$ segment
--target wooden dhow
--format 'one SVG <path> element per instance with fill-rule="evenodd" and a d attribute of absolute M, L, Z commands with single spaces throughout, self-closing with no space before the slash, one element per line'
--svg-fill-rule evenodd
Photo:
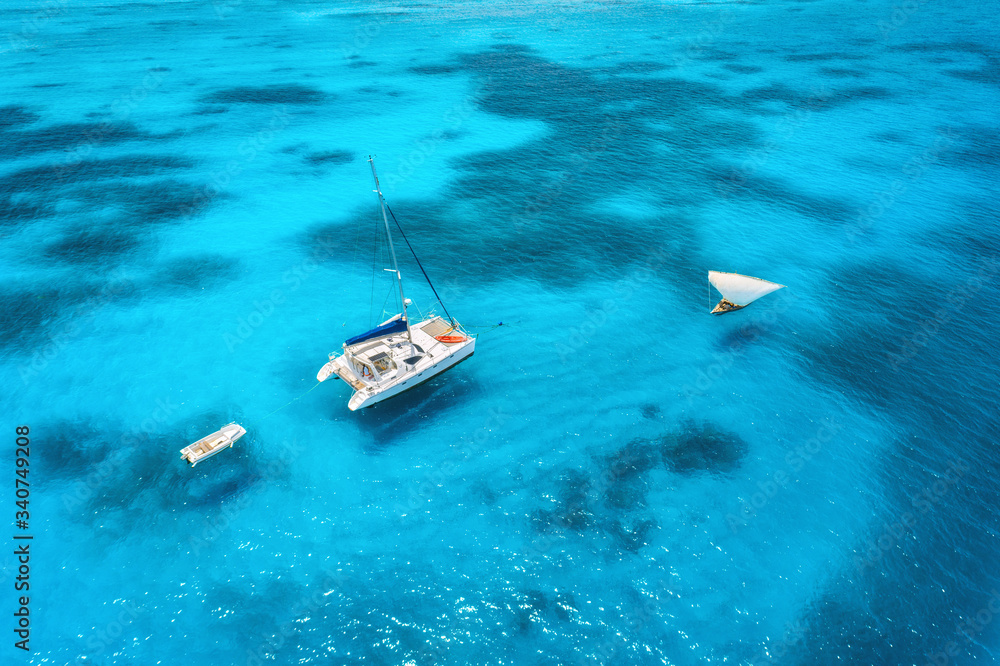
<path fill-rule="evenodd" d="M 723 296 L 722 300 L 711 310 L 711 314 L 723 314 L 741 309 L 763 296 L 785 287 L 783 285 L 758 278 L 739 274 L 714 271 L 709 270 L 708 276 L 709 281 Z"/>

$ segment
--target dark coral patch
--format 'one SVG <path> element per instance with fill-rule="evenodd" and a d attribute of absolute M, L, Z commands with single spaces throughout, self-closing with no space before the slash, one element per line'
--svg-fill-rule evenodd
<path fill-rule="evenodd" d="M 176 442 L 190 441 L 182 431 L 149 434 L 134 427 L 129 431 L 110 435 L 113 442 L 104 462 L 97 466 L 104 467 L 104 482 L 83 497 L 78 505 L 66 507 L 82 518 L 90 520 L 116 510 L 130 517 L 119 529 L 126 532 L 141 528 L 159 512 L 168 507 L 174 510 L 180 505 L 189 510 L 204 511 L 231 501 L 260 484 L 265 478 L 258 467 L 257 462 L 245 447 L 233 447 L 210 469 L 184 469 L 180 460 L 172 465 L 164 465 L 161 457 L 148 454 L 152 450 L 174 448 Z M 131 447 L 131 455 L 123 455 Z"/>
<path fill-rule="evenodd" d="M 696 244 L 695 223 L 687 213 L 692 205 L 717 195 L 699 171 L 715 162 L 719 150 L 759 143 L 761 133 L 752 123 L 735 121 L 729 111 L 745 109 L 745 100 L 732 98 L 722 87 L 681 79 L 610 75 L 609 67 L 575 68 L 547 60 L 521 45 L 501 45 L 486 51 L 456 56 L 453 63 L 476 78 L 478 92 L 472 100 L 481 110 L 508 117 L 541 121 L 550 129 L 545 139 L 506 150 L 486 151 L 454 160 L 457 176 L 452 185 L 454 194 L 433 202 L 395 200 L 392 206 L 415 246 L 434 245 L 438 264 L 449 266 L 451 282 L 464 288 L 475 282 L 500 279 L 514 270 L 550 284 L 569 283 L 596 270 L 619 276 L 633 265 L 654 266 L 662 274 L 675 270 L 676 263 L 658 260 L 658 249 L 668 244 L 683 245 L 686 252 Z M 628 223 L 602 206 L 606 199 L 621 195 L 621 173 L 633 174 L 635 187 L 648 191 L 656 203 L 654 218 Z M 324 246 L 323 260 L 356 261 L 351 250 L 336 240 L 356 228 L 350 219 L 345 223 L 321 225 L 305 234 L 303 246 L 309 254 Z M 379 169 L 383 190 L 392 202 L 394 189 L 407 178 L 407 165 L 391 161 Z M 478 225 L 488 240 L 474 240 L 453 221 L 466 213 L 456 207 L 456 200 L 475 207 Z M 461 115 L 446 118 L 443 133 L 461 128 Z M 727 111 L 726 119 L 712 115 L 718 108 Z"/>
<path fill-rule="evenodd" d="M 0 196 L 0 226 L 7 225 L 14 225 L 31 222 L 49 216 L 54 212 L 54 208 L 49 204 L 39 199 L 34 201 L 17 200 L 8 196 Z"/>
<path fill-rule="evenodd" d="M 512 612 L 512 627 L 520 634 L 529 633 L 535 624 L 544 624 L 554 619 L 564 622 L 572 621 L 574 614 L 578 612 L 577 605 L 572 594 L 563 592 L 555 594 L 553 598 L 539 590 L 529 590 L 508 606 Z"/>
<path fill-rule="evenodd" d="M 991 400 L 992 385 L 969 368 L 992 367 L 995 331 L 1000 321 L 997 310 L 980 306 L 985 284 L 995 279 L 999 269 L 993 249 L 1000 240 L 995 233 L 981 234 L 979 225 L 995 223 L 995 212 L 980 203 L 968 218 L 926 238 L 925 246 L 940 242 L 949 250 L 970 250 L 973 254 L 960 267 L 958 275 L 951 278 L 947 271 L 921 273 L 919 263 L 894 261 L 890 256 L 876 256 L 865 262 L 849 262 L 830 269 L 838 281 L 831 285 L 831 307 L 860 314 L 836 327 L 821 329 L 801 349 L 803 368 L 838 390 L 848 391 L 910 423 L 940 428 L 939 420 L 953 423 L 949 414 L 954 407 L 941 396 L 965 395 L 971 382 L 980 382 L 981 390 L 972 392 L 976 400 Z M 873 304 L 871 294 L 878 294 L 878 301 Z M 922 286 L 918 292 L 912 288 L 913 283 Z M 981 406 L 983 413 L 995 411 Z"/>
<path fill-rule="evenodd" d="M 847 68 L 825 67 L 821 67 L 818 71 L 825 76 L 836 78 L 863 78 L 867 76 L 866 72 L 860 70 Z"/>
<path fill-rule="evenodd" d="M 588 494 L 591 488 L 591 481 L 587 475 L 577 470 L 571 469 L 563 473 L 560 478 L 556 506 L 554 510 L 538 510 L 532 516 L 532 521 L 537 531 L 541 532 L 569 530 L 580 532 L 592 525 L 594 521 Z"/>
<path fill-rule="evenodd" d="M 652 403 L 648 403 L 640 406 L 640 413 L 644 418 L 651 419 L 659 418 L 662 412 L 661 408 L 658 404 Z"/>
<path fill-rule="evenodd" d="M 978 69 L 953 69 L 943 70 L 945 74 L 957 78 L 968 81 L 992 85 L 1000 84 L 1000 64 L 992 64 Z"/>
<path fill-rule="evenodd" d="M 607 532 L 612 536 L 619 547 L 627 552 L 636 553 L 643 546 L 648 545 L 649 532 L 657 526 L 656 521 L 649 519 L 638 521 L 634 526 L 627 526 L 619 520 L 612 520 L 607 527 Z"/>
<path fill-rule="evenodd" d="M 97 265 L 120 261 L 123 256 L 135 251 L 142 244 L 135 234 L 108 226 L 102 227 L 88 226 L 73 230 L 63 235 L 61 239 L 47 243 L 42 250 L 43 257 L 73 264 L 86 264 Z"/>
<path fill-rule="evenodd" d="M 746 105 L 731 99 L 721 87 L 686 80 L 608 75 L 607 67 L 575 68 L 548 61 L 521 45 L 501 45 L 483 52 L 456 56 L 455 64 L 475 76 L 480 84 L 474 102 L 484 111 L 508 117 L 542 120 L 551 128 L 550 138 L 507 150 L 483 152 L 455 160 L 459 175 L 452 187 L 461 195 L 438 202 L 395 202 L 394 209 L 419 246 L 422 235 L 439 248 L 438 259 L 451 267 L 454 283 L 499 279 L 513 268 L 551 283 L 569 282 L 585 271 L 592 276 L 595 265 L 619 275 L 624 265 L 602 260 L 611 255 L 629 263 L 670 267 L 651 258 L 660 242 L 600 208 L 603 197 L 621 194 L 620 173 L 630 172 L 661 199 L 658 219 L 638 227 L 660 230 L 671 239 L 691 238 L 688 206 L 710 194 L 692 164 L 703 164 L 716 149 L 757 141 L 758 132 L 751 124 L 705 117 L 704 107 L 730 109 Z M 491 240 L 480 247 L 469 247 L 469 234 L 452 223 L 458 213 L 448 200 L 472 201 L 481 215 L 478 223 Z M 348 225 L 334 224 L 310 230 L 304 244 L 312 252 L 321 244 L 331 246 L 327 259 L 353 261 L 350 251 L 335 241 Z M 396 185 L 407 178 L 404 168 L 390 162 L 380 172 L 384 192 L 391 198 Z M 463 119 L 456 115 L 442 131 L 455 130 Z M 669 165 L 660 159 L 665 146 L 673 156 Z M 465 259 L 471 251 L 478 258 L 475 267 Z"/>
<path fill-rule="evenodd" d="M 203 106 L 191 112 L 191 115 L 215 115 L 229 112 L 228 108 L 220 106 Z"/>
<path fill-rule="evenodd" d="M 796 108 L 808 110 L 823 110 L 837 107 L 854 102 L 886 99 L 892 96 L 891 92 L 886 88 L 874 86 L 839 88 L 832 89 L 824 87 L 819 88 L 808 94 L 777 82 L 771 85 L 745 90 L 740 97 L 749 102 L 780 102 Z"/>
<path fill-rule="evenodd" d="M 881 308 L 877 319 L 870 318 L 866 321 L 845 323 L 837 330 L 825 330 L 802 349 L 802 362 L 809 370 L 837 388 L 848 387 L 866 400 L 881 407 L 901 393 L 897 381 L 886 381 L 886 376 L 898 380 L 889 370 L 890 352 L 898 350 L 902 345 L 897 342 L 910 334 L 922 319 L 911 314 L 921 313 L 932 303 L 944 302 L 941 289 L 909 270 L 903 270 L 893 262 L 882 260 L 868 264 L 854 262 L 836 267 L 837 282 L 830 294 L 836 299 L 831 305 L 853 312 L 871 312 L 868 302 L 872 293 L 878 293 L 882 302 L 891 303 L 892 307 Z M 908 284 L 922 284 L 922 291 L 918 295 L 908 288 Z"/>
<path fill-rule="evenodd" d="M 1000 217 L 993 202 L 985 197 L 967 199 L 955 208 L 959 214 L 956 219 L 950 220 L 948 226 L 930 231 L 925 234 L 922 243 L 928 247 L 949 252 L 954 256 L 962 257 L 974 265 L 994 268 L 994 272 L 1000 271 L 997 259 L 1000 255 Z M 990 274 L 988 269 L 973 272 L 979 282 L 983 281 L 979 274 Z"/>
<path fill-rule="evenodd" d="M 103 284 L 91 283 L 59 288 L 43 287 L 30 288 L 11 285 L 0 289 L 0 302 L 5 303 L 5 309 L 0 315 L 0 346 L 8 346 L 17 351 L 26 351 L 33 347 L 47 344 L 46 353 L 51 349 L 57 354 L 65 337 L 74 335 L 78 321 L 92 317 L 105 305 L 130 296 L 134 291 L 134 284 L 129 280 L 116 277 Z M 23 368 L 29 374 L 24 377 L 37 375 L 38 367 Z"/>
<path fill-rule="evenodd" d="M 210 187 L 200 186 L 190 182 L 170 179 L 144 183 L 112 183 L 79 189 L 73 193 L 89 209 L 97 211 L 108 208 L 116 209 L 120 215 L 116 223 L 120 227 L 139 231 L 151 224 L 174 222 L 198 213 L 226 195 Z"/>
<path fill-rule="evenodd" d="M 30 111 L 26 107 L 18 105 L 9 105 L 0 108 L 0 132 L 20 125 L 29 124 L 38 120 L 41 117 Z"/>
<path fill-rule="evenodd" d="M 314 88 L 298 84 L 286 84 L 284 85 L 272 85 L 259 87 L 243 86 L 221 89 L 203 96 L 199 101 L 211 104 L 292 104 L 299 105 L 320 104 L 328 99 L 328 94 Z"/>
<path fill-rule="evenodd" d="M 649 74 L 667 69 L 667 65 L 658 62 L 644 61 L 629 61 L 617 65 L 614 69 L 615 72 L 629 74 Z"/>
<path fill-rule="evenodd" d="M 794 54 L 785 56 L 785 60 L 791 62 L 810 62 L 836 60 L 856 60 L 863 59 L 863 56 L 844 52 L 827 52 L 823 53 L 801 54 Z"/>
<path fill-rule="evenodd" d="M 354 157 L 353 153 L 346 151 L 327 151 L 321 152 L 311 153 L 305 156 L 306 160 L 313 165 L 330 164 L 344 164 L 353 161 Z"/>
<path fill-rule="evenodd" d="M 886 88 L 878 86 L 861 86 L 857 87 L 843 88 L 832 90 L 829 95 L 823 95 L 820 108 L 832 108 L 855 102 L 862 102 L 872 100 L 882 100 L 891 98 L 894 95 Z"/>
<path fill-rule="evenodd" d="M 91 181 L 153 175 L 174 170 L 191 168 L 194 164 L 190 160 L 174 156 L 136 154 L 100 160 L 93 159 L 69 162 L 62 164 L 47 164 L 20 170 L 0 178 L 0 189 L 13 192 L 47 192 L 64 185 L 70 185 Z"/>
<path fill-rule="evenodd" d="M 188 216 L 191 203 L 202 195 L 204 188 L 184 181 L 166 180 L 131 188 L 121 200 L 127 207 L 128 215 L 133 226 L 143 226 L 148 223 L 159 223 L 176 221 Z"/>
<path fill-rule="evenodd" d="M 535 50 L 531 47 L 525 44 L 503 43 L 496 43 L 489 48 L 493 51 L 514 54 L 529 53 Z"/>
<path fill-rule="evenodd" d="M 722 68 L 740 74 L 755 74 L 763 71 L 763 68 L 758 66 L 743 65 L 731 63 L 728 63 L 722 66 Z"/>
<path fill-rule="evenodd" d="M 436 64 L 434 65 L 429 65 L 415 66 L 408 68 L 408 71 L 413 73 L 427 75 L 444 75 L 457 73 L 463 70 L 461 67 L 456 65 L 442 64 Z"/>
<path fill-rule="evenodd" d="M 734 61 L 740 59 L 740 54 L 732 51 L 726 51 L 721 49 L 711 48 L 701 48 L 696 51 L 695 59 L 705 61 Z"/>
<path fill-rule="evenodd" d="M 657 447 L 645 440 L 634 440 L 613 454 L 604 458 L 602 473 L 600 479 L 603 485 L 604 499 L 609 506 L 618 509 L 629 509 L 644 505 L 646 492 L 645 474 L 660 464 L 661 455 Z"/>
<path fill-rule="evenodd" d="M 727 173 L 715 170 L 708 171 L 708 177 L 718 182 L 718 192 L 723 195 L 744 197 L 787 208 L 815 220 L 842 223 L 856 218 L 858 211 L 854 205 L 838 199 L 808 194 L 799 190 L 784 180 L 734 169 Z"/>
<path fill-rule="evenodd" d="M 0 346 L 15 345 L 26 342 L 37 341 L 44 331 L 44 327 L 58 316 L 60 309 L 79 298 L 79 294 L 54 289 L 36 290 L 11 286 L 0 288 L 0 300 L 4 305 L 0 315 Z"/>
<path fill-rule="evenodd" d="M 663 458 L 669 469 L 677 473 L 688 475 L 704 471 L 715 473 L 727 473 L 736 469 L 742 462 L 748 451 L 748 444 L 735 433 L 725 431 L 710 423 L 705 422 L 685 421 L 678 431 L 664 436 L 660 442 Z"/>
<path fill-rule="evenodd" d="M 179 498 L 186 507 L 201 510 L 211 507 L 218 507 L 236 499 L 253 489 L 265 479 L 255 471 L 246 471 L 241 465 L 226 465 L 227 469 L 214 473 L 211 478 L 199 478 L 184 486 L 185 493 L 181 494 Z"/>
<path fill-rule="evenodd" d="M 558 520 L 560 525 L 578 531 L 583 529 L 591 523 L 591 515 L 588 494 L 591 487 L 591 482 L 587 475 L 576 470 L 569 470 L 562 477 L 560 491 L 558 497 L 559 501 Z"/>
<path fill-rule="evenodd" d="M 921 155 L 925 163 L 931 163 L 939 157 L 945 163 L 966 168 L 979 169 L 1000 167 L 1000 131 L 994 127 L 983 125 L 967 125 L 958 130 L 948 128 L 940 132 L 933 145 Z"/>
<path fill-rule="evenodd" d="M 758 87 L 746 90 L 741 95 L 742 98 L 751 102 L 772 102 L 776 101 L 791 104 L 798 104 L 802 98 L 801 94 L 793 89 L 783 84 L 775 83 L 767 86 Z"/>
<path fill-rule="evenodd" d="M 106 447 L 94 444 L 101 441 L 101 432 L 91 424 L 62 421 L 40 423 L 37 429 L 37 437 L 48 443 L 45 447 L 38 447 L 39 482 L 47 482 L 84 477 L 91 472 L 102 471 L 111 465 L 112 461 L 104 462 L 109 451 Z"/>
<path fill-rule="evenodd" d="M 215 254 L 200 254 L 170 260 L 159 266 L 152 274 L 151 281 L 159 287 L 168 287 L 188 290 L 199 289 L 213 286 L 221 282 L 235 278 L 239 271 L 240 262 L 236 258 Z"/>
<path fill-rule="evenodd" d="M 899 51 L 909 53 L 928 53 L 951 52 L 971 53 L 987 57 L 992 57 L 995 53 L 993 50 L 979 43 L 958 40 L 950 42 L 916 42 L 890 46 L 889 50 Z"/>
<path fill-rule="evenodd" d="M 131 141 L 158 138 L 140 130 L 130 123 L 74 123 L 55 125 L 30 130 L 8 131 L 0 145 L 0 157 L 25 157 L 40 153 L 83 148 L 88 151 L 96 146 L 115 144 Z"/>
<path fill-rule="evenodd" d="M 888 131 L 884 132 L 875 133 L 872 138 L 877 141 L 891 143 L 905 144 L 910 142 L 906 135 L 896 131 Z"/>

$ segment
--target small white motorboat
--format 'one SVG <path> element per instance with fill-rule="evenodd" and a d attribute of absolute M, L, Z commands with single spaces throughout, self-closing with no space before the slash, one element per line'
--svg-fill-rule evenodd
<path fill-rule="evenodd" d="M 192 467 L 198 463 L 217 454 L 223 450 L 232 447 L 234 442 L 243 436 L 247 432 L 244 428 L 234 422 L 186 447 L 181 450 L 181 457 L 186 459 L 190 462 Z"/>

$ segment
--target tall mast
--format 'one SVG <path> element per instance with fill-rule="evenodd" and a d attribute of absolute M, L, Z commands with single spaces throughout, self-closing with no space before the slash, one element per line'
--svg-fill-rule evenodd
<path fill-rule="evenodd" d="M 380 208 L 384 223 L 394 271 L 396 273 L 403 313 L 403 319 L 406 321 L 408 337 L 412 345 L 412 335 L 410 331 L 406 310 L 406 300 L 404 295 L 401 277 L 392 241 L 391 233 L 386 213 L 386 208 L 383 196 L 381 192 L 376 170 L 374 166 L 373 158 L 370 155 L 368 160 L 371 166 L 372 172 L 376 187 L 376 192 L 379 198 Z"/>

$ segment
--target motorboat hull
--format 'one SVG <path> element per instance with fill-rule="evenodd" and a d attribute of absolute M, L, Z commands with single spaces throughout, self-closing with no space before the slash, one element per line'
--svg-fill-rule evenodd
<path fill-rule="evenodd" d="M 216 455 L 227 448 L 231 448 L 236 441 L 246 434 L 246 430 L 236 423 L 232 423 L 181 450 L 181 457 L 188 460 L 192 467 L 203 461 Z"/>

